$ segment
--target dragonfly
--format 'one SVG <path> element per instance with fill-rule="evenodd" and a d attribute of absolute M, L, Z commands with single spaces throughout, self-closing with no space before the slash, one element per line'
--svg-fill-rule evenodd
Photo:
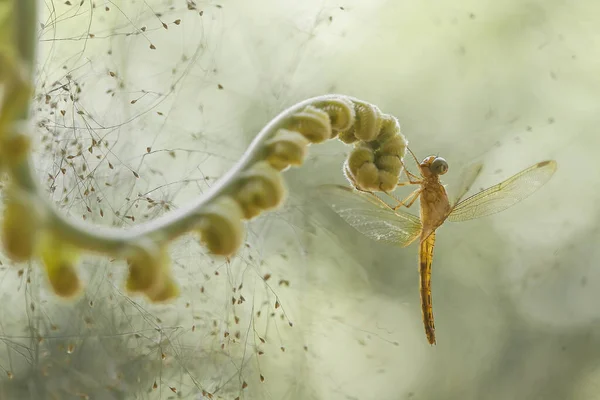
<path fill-rule="evenodd" d="M 448 163 L 444 158 L 432 155 L 418 162 L 413 152 L 409 150 L 419 169 L 419 175 L 411 174 L 402 163 L 407 180 L 399 182 L 398 186 L 414 185 L 418 187 L 402 201 L 387 192 L 398 203 L 393 207 L 372 192 L 340 185 L 322 185 L 319 189 L 319 194 L 332 210 L 354 228 L 369 238 L 373 240 L 405 248 L 419 238 L 418 264 L 419 268 L 421 309 L 425 333 L 430 345 L 436 345 L 431 284 L 433 253 L 436 237 L 436 231 L 445 221 L 460 222 L 488 216 L 502 211 L 518 203 L 538 190 L 552 177 L 557 168 L 557 162 L 553 160 L 541 161 L 525 169 L 502 182 L 464 198 L 483 168 L 482 163 L 475 163 L 465 168 L 458 185 L 456 195 L 452 201 L 439 177 L 449 171 Z M 403 207 L 409 208 L 420 198 L 420 213 L 419 217 L 399 209 Z"/>

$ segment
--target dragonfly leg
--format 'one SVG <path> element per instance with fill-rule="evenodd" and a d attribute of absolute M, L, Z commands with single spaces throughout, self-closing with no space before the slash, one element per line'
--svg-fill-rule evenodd
<path fill-rule="evenodd" d="M 404 186 L 401 184 L 404 183 L 404 185 L 413 184 L 419 184 L 423 181 L 417 176 L 409 171 L 408 170 L 406 166 L 402 160 L 400 160 L 401 165 L 403 170 L 407 177 L 408 181 L 409 182 L 398 182 L 399 187 L 400 186 Z M 413 178 L 414 180 L 410 179 Z"/>
<path fill-rule="evenodd" d="M 346 165 L 344 167 L 344 173 L 349 182 L 350 182 L 356 191 L 368 194 L 372 196 L 381 203 L 388 208 L 394 211 L 403 206 L 410 208 L 414 203 L 419 196 L 422 190 L 422 188 L 417 189 L 404 199 L 400 200 L 390 193 L 386 192 L 382 192 L 395 200 L 397 204 L 393 207 L 384 201 L 374 193 L 370 191 L 360 188 L 352 176 Z M 398 182 L 398 186 L 402 186 L 411 185 L 421 184 L 422 180 L 414 181 L 410 181 L 410 176 L 415 176 L 404 169 L 405 172 L 407 173 L 408 181 Z"/>
<path fill-rule="evenodd" d="M 420 180 L 416 181 L 412 181 L 408 180 L 409 181 L 399 181 L 397 184 L 398 188 L 399 187 L 410 185 L 417 185 L 422 183 L 422 181 Z"/>
<path fill-rule="evenodd" d="M 408 182 L 411 184 L 419 184 L 423 181 L 418 178 L 418 177 L 407 170 L 406 169 L 404 170 L 408 178 Z M 411 178 L 415 178 L 415 180 L 411 180 Z"/>
<path fill-rule="evenodd" d="M 397 203 L 394 207 L 390 208 L 395 211 L 396 210 L 402 206 L 407 207 L 405 208 L 410 208 L 418 198 L 422 191 L 422 188 L 418 188 L 407 196 L 407 197 L 402 200 L 400 200 L 394 196 L 390 194 L 387 195 L 391 197 L 398 202 Z"/>
<path fill-rule="evenodd" d="M 372 192 L 362 190 L 358 189 L 359 191 L 363 192 L 372 196 L 383 205 L 395 212 L 399 207 L 404 206 L 410 208 L 414 202 L 415 202 L 422 190 L 423 189 L 419 188 L 414 191 L 408 196 L 404 200 L 400 200 L 390 193 L 382 192 L 394 199 L 398 203 L 394 206 L 391 206 L 379 197 Z"/>
<path fill-rule="evenodd" d="M 401 186 L 414 185 L 422 184 L 422 180 L 417 177 L 414 174 L 410 173 L 404 166 L 403 171 L 407 177 L 407 181 L 398 181 L 397 186 Z M 416 178 L 418 179 L 413 180 L 410 178 Z"/>

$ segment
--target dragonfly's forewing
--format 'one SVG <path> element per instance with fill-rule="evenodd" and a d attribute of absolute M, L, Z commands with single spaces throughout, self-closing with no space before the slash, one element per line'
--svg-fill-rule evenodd
<path fill-rule="evenodd" d="M 372 239 L 404 248 L 418 238 L 421 230 L 421 223 L 419 217 L 398 210 L 394 211 L 384 205 L 371 195 L 354 190 L 347 187 L 336 185 L 323 185 L 318 188 L 319 195 L 325 203 L 351 226 L 366 236 Z"/>
<path fill-rule="evenodd" d="M 520 172 L 508 179 L 463 200 L 455 206 L 449 215 L 447 220 L 455 222 L 470 220 L 493 214 L 504 210 L 519 202 L 532 194 L 536 191 L 548 181 L 556 171 L 557 165 L 556 161 L 551 160 L 540 162 Z"/>
<path fill-rule="evenodd" d="M 470 189 L 472 185 L 480 173 L 483 168 L 483 164 L 479 162 L 468 165 L 461 172 L 459 180 L 454 187 L 456 187 L 451 195 L 451 204 L 454 205 L 458 204 L 458 203 Z"/>

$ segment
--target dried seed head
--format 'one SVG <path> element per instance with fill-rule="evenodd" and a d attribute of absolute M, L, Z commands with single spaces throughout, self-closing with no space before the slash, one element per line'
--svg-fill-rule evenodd
<path fill-rule="evenodd" d="M 265 143 L 267 148 L 268 153 L 267 160 L 273 168 L 281 171 L 291 165 L 301 165 L 306 155 L 307 146 L 310 142 L 305 136 L 300 133 L 284 129 L 279 129 L 274 137 Z"/>
<path fill-rule="evenodd" d="M 201 240 L 211 253 L 218 255 L 229 256 L 236 252 L 238 248 L 242 245 L 244 238 L 244 226 L 242 220 L 245 216 L 239 203 L 229 196 L 222 196 L 201 210 L 202 217 L 198 227 L 201 236 Z"/>
<path fill-rule="evenodd" d="M 320 143 L 331 138 L 332 134 L 331 126 L 328 113 L 313 106 L 308 106 L 302 111 L 297 113 L 290 117 L 291 123 L 287 128 L 288 129 L 302 133 L 311 143 Z"/>

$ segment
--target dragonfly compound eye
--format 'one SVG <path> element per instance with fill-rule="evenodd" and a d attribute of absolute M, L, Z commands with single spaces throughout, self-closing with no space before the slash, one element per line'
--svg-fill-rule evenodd
<path fill-rule="evenodd" d="M 431 164 L 430 168 L 432 172 L 436 174 L 441 175 L 445 174 L 448 170 L 448 164 L 445 159 L 441 158 L 442 157 L 437 157 Z"/>

